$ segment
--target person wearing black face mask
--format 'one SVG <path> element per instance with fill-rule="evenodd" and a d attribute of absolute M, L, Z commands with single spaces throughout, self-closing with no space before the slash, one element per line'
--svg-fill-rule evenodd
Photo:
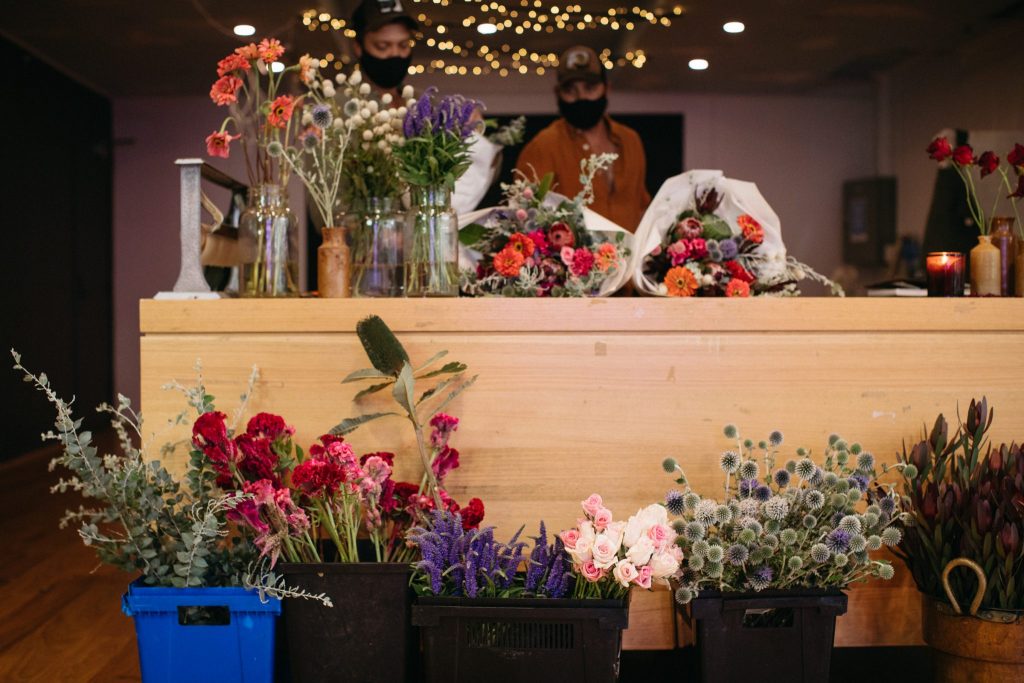
<path fill-rule="evenodd" d="M 404 11 L 403 0 L 363 0 L 352 15 L 352 26 L 356 34 L 353 50 L 359 61 L 360 70 L 364 78 L 380 90 L 392 95 L 395 102 L 399 101 L 398 95 L 411 63 L 413 34 L 420 25 Z"/>
<path fill-rule="evenodd" d="M 559 62 L 555 92 L 560 118 L 539 133 L 525 146 L 516 163 L 517 168 L 529 177 L 553 173 L 558 193 L 572 197 L 582 189 L 580 181 L 580 161 L 594 154 L 616 153 L 618 157 L 608 172 L 599 174 L 594 181 L 594 201 L 590 208 L 631 232 L 635 231 L 650 201 L 650 196 L 645 185 L 646 161 L 642 143 L 637 133 L 606 115 L 609 88 L 605 71 L 594 51 L 588 47 L 578 46 L 566 50 Z"/>

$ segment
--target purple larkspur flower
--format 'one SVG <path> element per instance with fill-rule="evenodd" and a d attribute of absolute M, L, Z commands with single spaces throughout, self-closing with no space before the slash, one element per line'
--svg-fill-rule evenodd
<path fill-rule="evenodd" d="M 825 539 L 824 543 L 829 550 L 834 553 L 843 553 L 847 552 L 849 548 L 850 534 L 842 529 L 834 529 Z"/>

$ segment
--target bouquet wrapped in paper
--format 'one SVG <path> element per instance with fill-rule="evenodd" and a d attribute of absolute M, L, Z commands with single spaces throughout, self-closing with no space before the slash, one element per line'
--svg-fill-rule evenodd
<path fill-rule="evenodd" d="M 725 178 L 721 171 L 693 170 L 671 178 L 664 183 L 643 217 L 635 237 L 636 254 L 633 264 L 633 279 L 638 292 L 659 296 L 714 296 L 745 297 L 753 295 L 799 295 L 798 282 L 808 278 L 828 286 L 835 296 L 844 294 L 839 286 L 787 254 L 782 238 L 780 220 L 753 183 Z"/>
<path fill-rule="evenodd" d="M 460 217 L 460 274 L 460 288 L 463 294 L 474 296 L 490 295 L 532 297 L 561 296 L 609 296 L 628 281 L 632 236 L 622 228 L 587 208 L 593 197 L 592 183 L 594 175 L 612 162 L 616 155 L 591 156 L 581 164 L 582 191 L 571 199 L 552 191 L 552 175 L 532 181 L 521 175 L 511 184 L 503 185 L 506 206 L 485 209 Z"/>

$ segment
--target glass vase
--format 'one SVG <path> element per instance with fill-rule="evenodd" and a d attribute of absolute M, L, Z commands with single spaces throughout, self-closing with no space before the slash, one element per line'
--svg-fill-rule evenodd
<path fill-rule="evenodd" d="M 317 254 L 318 258 L 318 293 L 321 298 L 348 298 L 352 296 L 351 280 L 352 268 L 352 261 L 348 238 L 349 230 L 345 227 L 324 227 L 322 231 L 323 237 L 323 243 L 319 246 Z"/>
<path fill-rule="evenodd" d="M 1000 252 L 1000 296 L 1012 296 L 1014 292 L 1015 277 L 1016 241 L 1013 231 L 1014 217 L 992 217 L 989 235 L 992 243 Z"/>
<path fill-rule="evenodd" d="M 402 294 L 402 243 L 403 217 L 397 210 L 398 203 L 396 199 L 373 197 L 357 205 L 347 215 L 348 224 L 353 231 L 353 292 L 360 297 L 396 297 Z"/>
<path fill-rule="evenodd" d="M 1015 296 L 1020 297 L 1024 297 L 1024 239 L 1018 236 L 1017 245 L 1017 252 L 1015 260 Z"/>
<path fill-rule="evenodd" d="M 991 243 L 991 236 L 981 234 L 978 238 L 978 244 L 970 251 L 970 268 L 971 296 L 1001 296 L 1001 257 L 1000 250 Z"/>
<path fill-rule="evenodd" d="M 249 205 L 239 220 L 239 242 L 242 248 L 243 260 L 239 272 L 239 295 L 245 297 L 286 297 L 299 295 L 298 276 L 298 222 L 288 206 L 283 189 L 280 185 L 264 184 L 249 189 Z"/>
<path fill-rule="evenodd" d="M 428 186 L 411 188 L 413 203 L 406 221 L 403 240 L 404 282 L 404 295 L 410 297 L 453 297 L 458 295 L 458 231 L 457 216 L 451 205 L 451 191 L 449 187 Z"/>

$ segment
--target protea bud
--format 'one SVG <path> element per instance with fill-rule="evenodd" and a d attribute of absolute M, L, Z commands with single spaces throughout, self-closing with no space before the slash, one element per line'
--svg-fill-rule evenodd
<path fill-rule="evenodd" d="M 987 399 L 984 397 L 979 401 L 972 399 L 967 416 L 967 428 L 972 434 L 976 434 L 979 429 L 984 432 L 989 414 L 987 403 Z"/>
<path fill-rule="evenodd" d="M 1008 556 L 1015 557 L 1021 548 L 1021 534 L 1017 524 L 1007 522 L 999 533 L 999 538 L 1002 544 L 1004 550 Z"/>
<path fill-rule="evenodd" d="M 943 415 L 941 413 L 937 418 L 927 442 L 931 445 L 933 451 L 940 452 L 944 449 L 948 439 L 948 425 Z"/>
<path fill-rule="evenodd" d="M 992 449 L 989 454 L 988 462 L 989 468 L 992 472 L 997 473 L 1002 469 L 1005 453 L 1006 455 L 1006 445 L 1004 444 L 998 448 Z"/>
<path fill-rule="evenodd" d="M 935 518 L 938 512 L 938 488 L 934 482 L 927 485 L 921 504 L 921 512 L 926 519 L 931 520 Z"/>
<path fill-rule="evenodd" d="M 915 445 L 912 449 L 910 455 L 910 463 L 916 467 L 918 473 L 923 473 L 927 472 L 927 467 L 930 457 L 930 443 L 922 441 Z"/>
<path fill-rule="evenodd" d="M 973 515 L 977 527 L 978 533 L 983 535 L 991 529 L 993 521 L 993 512 L 990 504 L 988 500 L 981 500 L 976 496 L 973 503 Z"/>

